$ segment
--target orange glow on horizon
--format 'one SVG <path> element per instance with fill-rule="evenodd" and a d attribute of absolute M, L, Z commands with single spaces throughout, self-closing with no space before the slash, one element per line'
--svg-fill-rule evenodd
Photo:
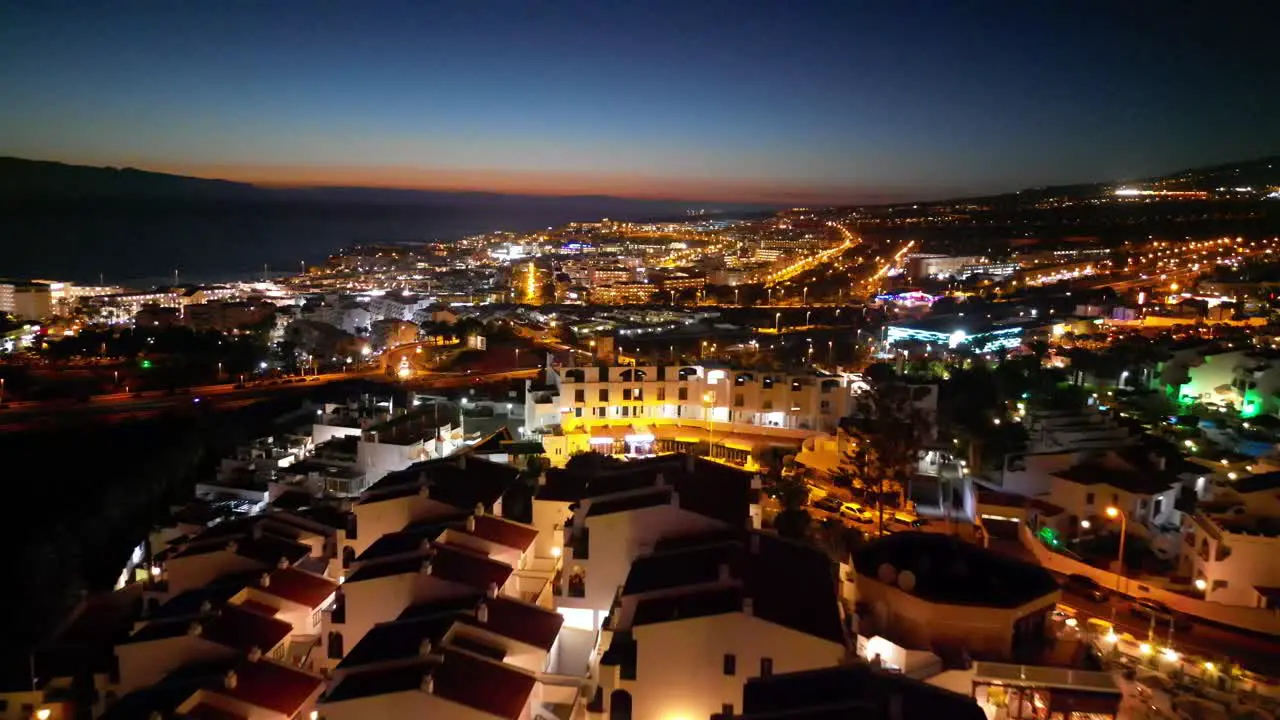
<path fill-rule="evenodd" d="M 577 172 L 422 168 L 391 166 L 305 166 L 157 163 L 139 163 L 130 165 L 142 169 L 188 176 L 248 183 L 269 187 L 355 187 L 456 192 L 485 192 L 539 196 L 603 195 L 634 199 L 758 203 L 817 203 L 834 204 L 860 202 L 882 197 L 882 193 L 862 188 L 843 191 L 808 185 L 719 178 L 642 176 L 622 173 L 581 173 Z"/>

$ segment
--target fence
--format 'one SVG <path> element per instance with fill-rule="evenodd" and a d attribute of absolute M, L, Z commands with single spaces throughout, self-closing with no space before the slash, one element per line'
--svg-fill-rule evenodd
<path fill-rule="evenodd" d="M 1021 523 L 1020 534 L 1021 543 L 1033 554 L 1040 565 L 1052 571 L 1064 574 L 1078 574 L 1090 577 L 1106 588 L 1117 588 L 1124 594 L 1137 598 L 1149 598 L 1163 603 L 1175 611 L 1244 630 L 1271 635 L 1280 635 L 1280 612 L 1270 609 L 1234 606 L 1192 598 L 1091 566 L 1054 552 L 1046 547 L 1034 536 L 1025 523 Z"/>

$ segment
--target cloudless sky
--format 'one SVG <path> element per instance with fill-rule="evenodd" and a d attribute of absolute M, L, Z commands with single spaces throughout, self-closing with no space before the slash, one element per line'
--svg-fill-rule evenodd
<path fill-rule="evenodd" d="M 406 2 L 295 0 L 178 0 L 86 2 L 0 0 L 0 154 L 90 164 L 125 165 L 212 177 L 286 184 L 346 184 L 709 199 L 834 202 L 935 197 L 1057 183 L 1124 178 L 1280 152 L 1280 80 L 1275 59 L 1276 3 L 1071 0 L 892 2 L 565 0 Z"/>

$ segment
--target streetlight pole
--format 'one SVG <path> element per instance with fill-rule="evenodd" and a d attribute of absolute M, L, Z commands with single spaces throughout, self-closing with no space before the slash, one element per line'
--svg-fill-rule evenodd
<path fill-rule="evenodd" d="M 780 333 L 780 312 L 775 313 L 775 334 Z"/>
<path fill-rule="evenodd" d="M 1118 565 L 1116 573 L 1116 589 L 1117 593 L 1123 594 L 1121 587 L 1121 580 L 1123 576 L 1124 566 L 1124 559 L 1125 541 L 1127 533 L 1127 516 L 1123 511 L 1114 506 L 1108 506 L 1105 511 L 1106 515 L 1110 518 L 1114 519 L 1119 518 L 1121 522 L 1121 536 L 1119 544 Z M 1113 618 L 1114 620 L 1115 609 L 1113 604 L 1112 609 Z"/>
<path fill-rule="evenodd" d="M 807 305 L 807 293 L 808 289 L 806 285 L 802 291 L 802 305 Z"/>
<path fill-rule="evenodd" d="M 714 460 L 714 418 L 713 414 L 715 397 L 714 390 L 704 393 L 703 399 L 707 406 L 708 434 L 709 456 Z"/>

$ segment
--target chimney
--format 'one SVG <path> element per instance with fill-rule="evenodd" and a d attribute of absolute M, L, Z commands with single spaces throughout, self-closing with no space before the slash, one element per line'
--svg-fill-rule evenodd
<path fill-rule="evenodd" d="M 235 689 L 238 682 L 237 676 L 234 670 L 229 670 L 224 677 L 224 686 L 228 689 Z"/>
<path fill-rule="evenodd" d="M 750 616 L 754 614 L 754 605 L 752 597 L 744 597 L 742 600 L 742 612 L 747 615 Z"/>
<path fill-rule="evenodd" d="M 478 502 L 475 507 L 473 514 L 477 516 L 483 516 L 487 513 L 483 503 Z"/>
<path fill-rule="evenodd" d="M 468 533 L 474 533 L 476 524 L 474 515 L 466 517 L 465 528 Z"/>
<path fill-rule="evenodd" d="M 490 598 L 496 598 L 498 594 L 499 587 L 497 583 L 490 583 L 488 586 L 486 595 Z"/>
<path fill-rule="evenodd" d="M 477 622 L 485 625 L 488 621 L 489 613 L 487 603 L 481 602 L 477 608 L 476 615 Z"/>
<path fill-rule="evenodd" d="M 424 538 L 420 543 L 420 551 L 424 552 L 428 552 L 432 548 L 432 544 L 430 540 Z"/>
<path fill-rule="evenodd" d="M 752 477 L 750 486 L 752 490 L 763 490 L 763 479 L 761 475 L 757 474 Z"/>
<path fill-rule="evenodd" d="M 188 636 L 198 637 L 202 635 L 203 629 L 201 623 L 197 622 L 193 622 L 189 625 L 188 632 Z"/>
<path fill-rule="evenodd" d="M 290 566 L 289 562 L 286 557 L 282 556 L 277 560 L 277 569 L 284 570 L 289 568 Z"/>
<path fill-rule="evenodd" d="M 424 638 L 419 645 L 419 657 L 426 658 L 431 655 L 433 648 L 433 644 L 430 638 Z"/>
<path fill-rule="evenodd" d="M 259 579 L 259 583 L 260 587 L 265 588 L 269 588 L 270 584 L 270 573 L 262 573 Z"/>
<path fill-rule="evenodd" d="M 423 484 L 419 489 L 419 496 L 425 499 L 429 499 L 431 495 L 430 492 L 430 484 Z"/>
<path fill-rule="evenodd" d="M 425 693 L 430 694 L 434 694 L 434 681 L 432 675 L 426 674 L 423 678 L 421 684 L 421 690 Z"/>
<path fill-rule="evenodd" d="M 262 655 L 262 650 L 258 646 L 254 646 L 250 648 L 248 654 L 248 658 L 249 662 L 257 663 L 261 659 Z"/>

